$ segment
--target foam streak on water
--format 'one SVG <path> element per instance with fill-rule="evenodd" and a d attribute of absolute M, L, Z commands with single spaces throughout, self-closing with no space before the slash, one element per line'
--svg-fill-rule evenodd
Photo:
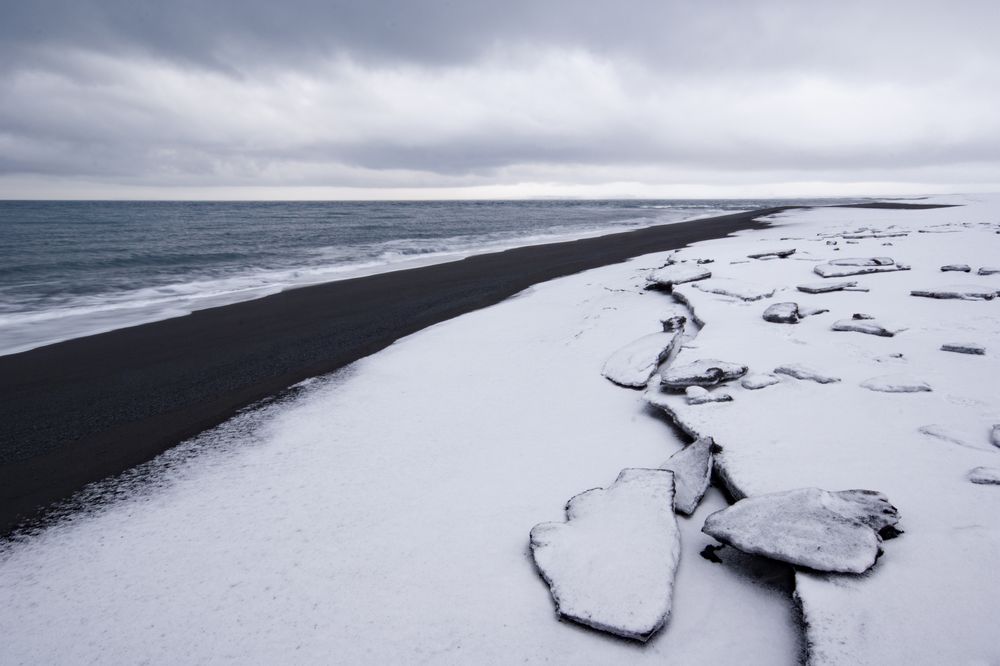
<path fill-rule="evenodd" d="M 775 201 L 718 201 L 341 202 L 0 202 L 0 354 L 14 353 L 62 340 L 186 314 L 195 310 L 256 298 L 289 288 L 428 263 L 452 260 L 479 252 L 594 235 L 773 205 Z"/>

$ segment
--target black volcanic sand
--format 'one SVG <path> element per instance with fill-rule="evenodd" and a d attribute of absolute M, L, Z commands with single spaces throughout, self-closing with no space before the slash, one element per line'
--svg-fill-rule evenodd
<path fill-rule="evenodd" d="M 255 300 L 195 312 L 189 315 L 63 342 L 0 358 L 0 536 L 38 515 L 43 507 L 66 497 L 91 482 L 120 473 L 231 417 L 236 411 L 308 378 L 331 372 L 430 325 L 500 301 L 536 283 L 647 254 L 766 225 L 755 219 L 787 209 L 772 208 L 573 241 L 512 249 L 453 262 L 299 288 Z"/>

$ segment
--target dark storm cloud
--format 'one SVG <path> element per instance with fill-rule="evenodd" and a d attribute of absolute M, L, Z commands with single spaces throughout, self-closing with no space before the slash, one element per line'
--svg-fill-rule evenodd
<path fill-rule="evenodd" d="M 792 180 L 852 169 L 890 181 L 918 169 L 951 183 L 962 179 L 954 165 L 975 164 L 978 175 L 1000 169 L 1000 127 L 994 110 L 1000 99 L 1000 48 L 993 32 L 1000 23 L 1000 2 L 720 2 L 416 1 L 346 2 L 40 0 L 4 3 L 0 25 L 0 176 L 79 177 L 114 182 L 291 185 L 371 185 L 574 179 L 588 182 L 618 166 L 623 179 L 677 181 L 687 169 L 703 178 L 729 182 L 737 172 L 759 172 Z"/>

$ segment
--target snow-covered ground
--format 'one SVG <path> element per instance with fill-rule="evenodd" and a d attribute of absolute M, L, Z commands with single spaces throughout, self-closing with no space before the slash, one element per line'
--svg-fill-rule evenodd
<path fill-rule="evenodd" d="M 910 296 L 910 291 L 1000 286 L 1000 275 L 977 275 L 978 268 L 1000 265 L 1000 198 L 955 197 L 964 207 L 930 210 L 819 209 L 781 214 L 772 228 L 696 245 L 669 256 L 712 270 L 710 280 L 676 286 L 674 295 L 645 289 L 647 277 L 669 259 L 664 252 L 539 285 L 511 300 L 427 329 L 331 377 L 312 381 L 287 400 L 258 409 L 170 452 L 117 488 L 122 496 L 100 510 L 65 521 L 0 552 L 0 663 L 250 662 L 481 663 L 541 662 L 796 663 L 803 645 L 814 663 L 998 663 L 1000 647 L 992 629 L 1000 612 L 1000 486 L 969 481 L 972 469 L 1000 467 L 1000 450 L 991 441 L 991 427 L 1000 422 L 1000 300 L 947 300 Z M 535 524 L 563 521 L 566 500 L 590 488 L 610 486 L 625 468 L 656 468 L 685 443 L 649 399 L 667 408 L 686 430 L 716 439 L 715 470 L 737 497 L 815 487 L 833 491 L 861 488 L 884 492 L 899 511 L 901 536 L 883 543 L 884 554 L 865 575 L 796 572 L 794 592 L 808 625 L 800 627 L 787 568 L 725 548 L 714 553 L 720 564 L 698 554 L 715 540 L 700 532 L 708 515 L 727 506 L 721 492 L 712 488 L 691 517 L 679 516 L 680 556 L 667 624 L 643 645 L 557 619 L 548 588 L 533 564 L 527 535 Z M 693 312 L 703 327 L 690 326 L 672 368 L 709 358 L 749 366 L 749 375 L 708 391 L 726 391 L 733 401 L 689 404 L 685 393 L 661 393 L 656 374 L 647 393 L 617 386 L 600 374 L 614 352 L 661 329 L 660 319 Z M 886 257 L 908 269 L 824 279 L 812 269 L 832 259 Z M 794 325 L 764 321 L 763 310 L 779 302 L 796 302 L 807 316 Z M 880 324 L 892 337 L 831 329 L 840 320 Z M 795 285 L 845 281 L 869 291 L 801 292 Z M 822 384 L 773 371 L 781 366 L 841 380 Z M 985 347 L 982 356 L 940 350 L 953 343 Z M 796 248 L 787 258 L 748 259 L 746 255 Z M 969 264 L 971 272 L 940 272 L 944 264 Z M 921 384 L 932 391 L 889 392 Z"/>

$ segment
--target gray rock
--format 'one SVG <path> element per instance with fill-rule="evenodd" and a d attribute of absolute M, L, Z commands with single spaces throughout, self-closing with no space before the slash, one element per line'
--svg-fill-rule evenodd
<path fill-rule="evenodd" d="M 660 468 L 672 471 L 674 475 L 675 492 L 674 497 L 674 509 L 679 513 L 690 516 L 697 507 L 709 485 L 712 467 L 714 444 L 711 438 L 701 438 L 683 448 L 668 459 Z"/>
<path fill-rule="evenodd" d="M 748 254 L 747 257 L 753 259 L 764 259 L 785 258 L 797 252 L 795 248 L 789 248 L 787 249 L 776 250 L 760 253 Z"/>
<path fill-rule="evenodd" d="M 741 386 L 746 389 L 751 390 L 758 390 L 780 383 L 780 378 L 768 373 L 754 373 L 748 375 L 741 379 Z"/>
<path fill-rule="evenodd" d="M 823 282 L 798 285 L 797 289 L 802 292 L 814 294 L 838 291 L 857 286 L 857 281 L 843 281 L 841 282 Z"/>
<path fill-rule="evenodd" d="M 840 378 L 824 374 L 800 364 L 790 364 L 780 366 L 774 369 L 774 373 L 789 376 L 799 380 L 813 381 L 822 384 L 834 383 L 841 381 Z"/>
<path fill-rule="evenodd" d="M 980 467 L 976 467 L 969 471 L 968 478 L 972 483 L 984 485 L 1000 485 L 1000 468 Z"/>
<path fill-rule="evenodd" d="M 652 272 L 647 278 L 648 282 L 653 285 L 668 289 L 670 289 L 675 285 L 705 279 L 711 277 L 711 271 L 696 265 L 690 264 L 671 264 Z"/>
<path fill-rule="evenodd" d="M 861 383 L 861 387 L 877 392 L 900 393 L 932 392 L 931 386 L 924 381 L 903 375 L 886 375 L 868 379 Z"/>
<path fill-rule="evenodd" d="M 717 391 L 711 392 L 701 386 L 688 386 L 685 390 L 686 400 L 689 405 L 697 405 L 710 403 L 729 402 L 733 400 L 731 395 L 722 391 Z"/>
<path fill-rule="evenodd" d="M 946 343 L 941 346 L 941 350 L 946 351 L 974 355 L 985 355 L 985 347 L 974 343 Z"/>
<path fill-rule="evenodd" d="M 618 385 L 633 388 L 644 387 L 663 361 L 669 356 L 680 337 L 682 331 L 660 332 L 641 337 L 615 352 L 605 363 L 602 370 L 603 376 Z"/>
<path fill-rule="evenodd" d="M 851 319 L 839 320 L 834 323 L 831 328 L 835 331 L 850 332 L 856 332 L 885 337 L 892 337 L 906 328 L 885 325 L 867 316 L 860 318 L 856 316 Z"/>
<path fill-rule="evenodd" d="M 981 276 L 985 276 L 997 274 L 1000 274 L 1000 268 L 994 267 L 982 267 L 978 269 L 977 274 Z"/>
<path fill-rule="evenodd" d="M 667 388 L 675 390 L 682 390 L 690 386 L 712 386 L 739 378 L 746 374 L 748 370 L 748 366 L 712 359 L 702 359 L 681 366 L 669 368 L 661 374 L 661 385 Z"/>
<path fill-rule="evenodd" d="M 687 317 L 680 315 L 676 315 L 660 321 L 664 332 L 671 332 L 683 330 L 687 322 Z"/>
<path fill-rule="evenodd" d="M 899 522 L 898 512 L 880 492 L 857 490 L 831 492 L 815 488 L 801 489 L 746 498 L 723 510 L 708 516 L 702 532 L 745 552 L 760 555 L 820 571 L 846 573 L 863 573 L 873 566 L 881 550 L 880 531 Z"/>
<path fill-rule="evenodd" d="M 999 290 L 995 287 L 990 287 L 975 285 L 954 285 L 922 290 L 914 290 L 910 292 L 912 296 L 940 299 L 983 300 L 991 300 L 996 297 Z"/>
<path fill-rule="evenodd" d="M 549 587 L 559 615 L 587 626 L 627 638 L 644 641 L 662 627 L 671 610 L 674 579 L 680 555 L 680 537 L 674 510 L 674 474 L 668 470 L 625 469 L 608 489 L 592 489 L 573 497 L 566 505 L 566 522 L 538 524 L 531 531 L 530 540 L 532 556 L 539 571 Z"/>
<path fill-rule="evenodd" d="M 943 272 L 965 272 L 967 273 L 971 271 L 971 267 L 966 264 L 950 264 L 941 266 L 940 269 Z"/>

